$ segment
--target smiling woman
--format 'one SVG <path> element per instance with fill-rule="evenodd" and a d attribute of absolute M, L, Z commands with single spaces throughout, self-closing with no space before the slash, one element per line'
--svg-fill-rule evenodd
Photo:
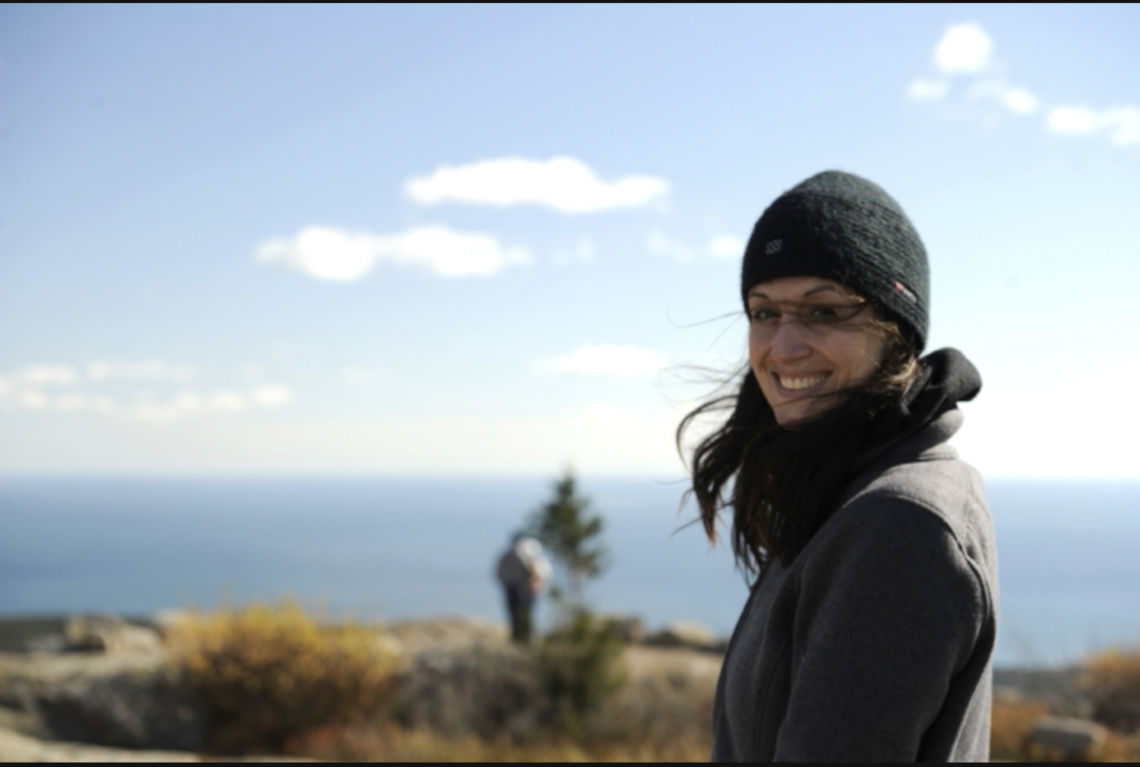
<path fill-rule="evenodd" d="M 758 220 L 744 255 L 741 290 L 749 320 L 749 365 L 735 394 L 708 402 L 682 420 L 677 439 L 702 414 L 729 409 L 725 423 L 697 445 L 692 461 L 693 492 L 711 540 L 719 510 L 731 510 L 733 547 L 739 564 L 756 577 L 725 657 L 714 709 L 714 759 L 760 761 L 986 761 L 989 747 L 990 666 L 996 634 L 997 577 L 992 528 L 980 478 L 946 443 L 963 422 L 956 404 L 974 398 L 981 385 L 977 371 L 959 352 L 946 348 L 920 359 L 928 328 L 929 273 L 924 245 L 903 211 L 881 188 L 852 174 L 828 172 L 816 175 L 778 198 Z"/>

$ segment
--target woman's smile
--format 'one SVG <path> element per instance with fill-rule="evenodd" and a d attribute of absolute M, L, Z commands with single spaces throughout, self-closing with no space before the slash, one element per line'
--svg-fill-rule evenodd
<path fill-rule="evenodd" d="M 826 380 L 830 374 L 785 374 L 774 372 L 772 374 L 777 386 L 782 392 L 786 392 L 785 396 L 793 396 L 798 393 L 805 393 L 816 388 Z"/>

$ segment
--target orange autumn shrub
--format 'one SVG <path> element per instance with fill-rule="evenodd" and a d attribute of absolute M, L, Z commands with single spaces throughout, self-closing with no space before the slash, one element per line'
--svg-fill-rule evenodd
<path fill-rule="evenodd" d="M 394 658 L 381 642 L 376 631 L 359 625 L 320 626 L 292 601 L 275 606 L 258 605 L 194 617 L 180 626 L 171 643 L 192 687 L 200 694 L 210 710 L 210 748 L 217 753 L 280 752 L 290 737 L 320 725 L 345 722 L 375 709 L 384 700 L 394 669 Z"/>
<path fill-rule="evenodd" d="M 1093 719 L 1122 734 L 1137 733 L 1140 729 L 1140 648 L 1127 651 L 1120 649 L 1111 649 L 1086 660 L 1080 684 L 1093 706 Z"/>

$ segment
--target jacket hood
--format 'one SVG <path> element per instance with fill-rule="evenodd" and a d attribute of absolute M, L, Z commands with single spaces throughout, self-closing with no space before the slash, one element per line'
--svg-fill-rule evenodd
<path fill-rule="evenodd" d="M 959 402 L 970 401 L 980 392 L 982 383 L 979 371 L 959 350 L 947 347 L 931 353 L 919 360 L 920 372 L 897 406 L 881 415 L 869 429 L 864 440 L 864 451 L 854 462 L 849 472 L 852 476 L 859 473 L 891 447 L 898 444 L 933 422 L 949 411 L 956 410 Z"/>

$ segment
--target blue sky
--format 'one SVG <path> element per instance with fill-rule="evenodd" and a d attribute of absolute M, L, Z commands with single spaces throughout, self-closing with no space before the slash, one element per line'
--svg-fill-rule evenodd
<path fill-rule="evenodd" d="M 842 168 L 878 181 L 902 203 L 927 243 L 933 276 L 931 348 L 958 346 L 977 364 L 986 383 L 955 442 L 987 477 L 1140 478 L 1132 437 L 1140 428 L 1128 386 L 1140 377 L 1140 327 L 1132 310 L 1140 265 L 1140 7 L 1128 6 L 331 7 L 4 6 L 0 11 L 0 473 L 211 473 L 550 474 L 569 461 L 584 473 L 682 475 L 671 434 L 682 411 L 710 390 L 686 366 L 727 369 L 743 360 L 744 334 L 737 283 L 741 247 L 759 213 L 779 193 L 823 168 Z"/>

